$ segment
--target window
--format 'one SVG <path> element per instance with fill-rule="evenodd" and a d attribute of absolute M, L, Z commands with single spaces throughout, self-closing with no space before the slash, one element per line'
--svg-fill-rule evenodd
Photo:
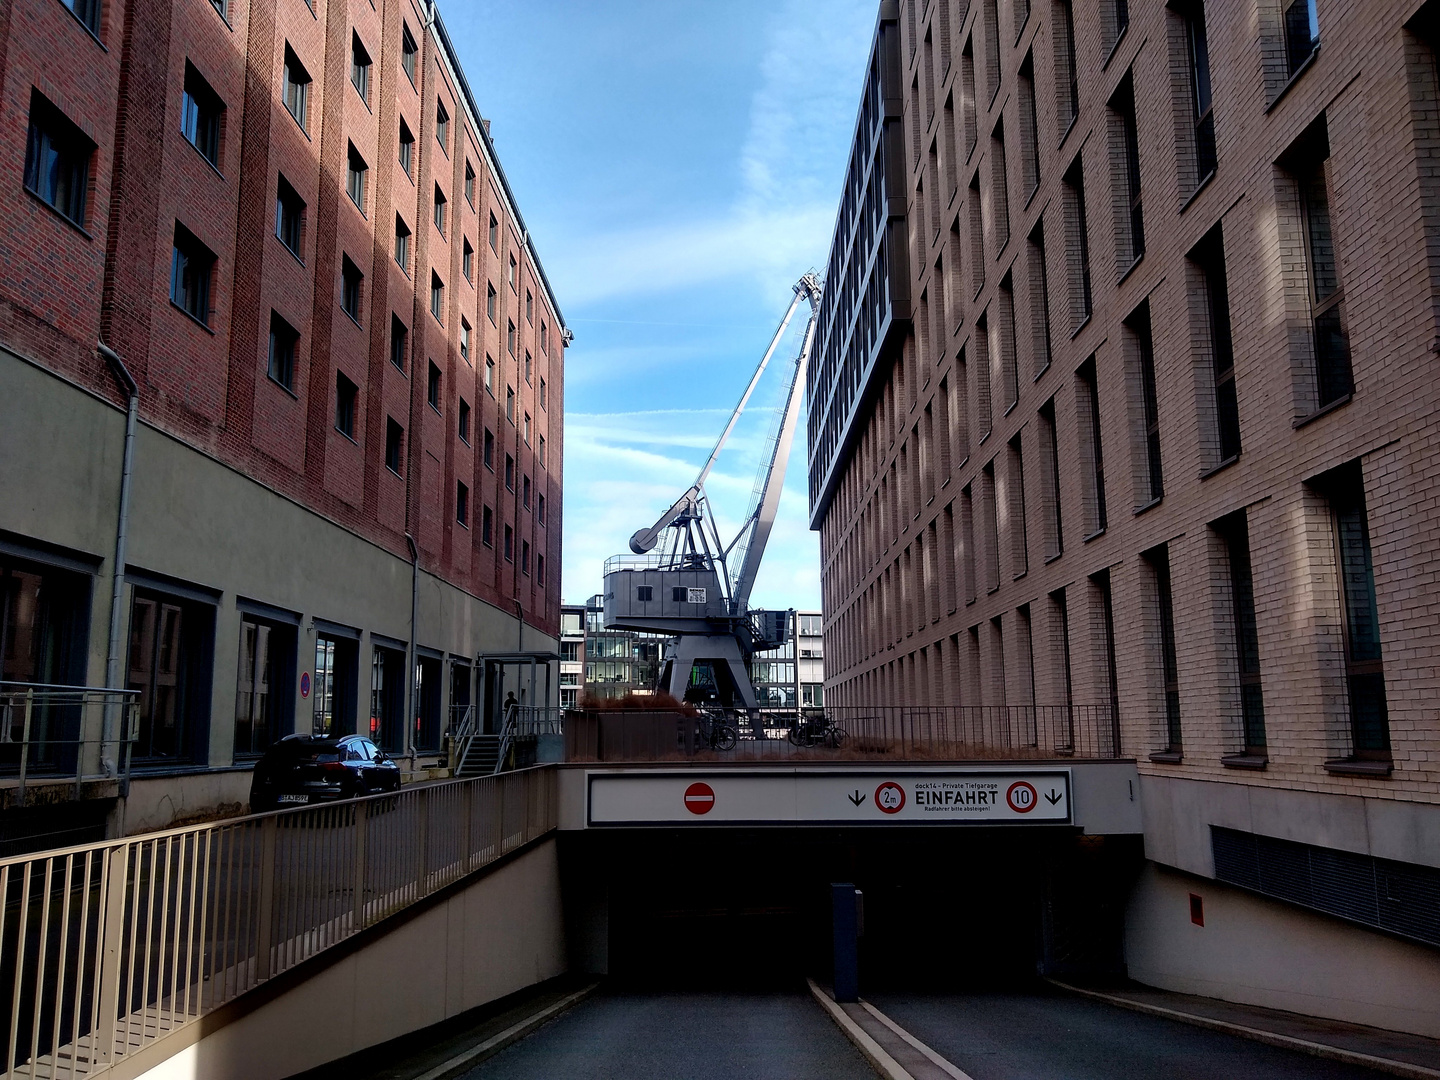
<path fill-rule="evenodd" d="M 385 448 L 385 467 L 398 476 L 402 468 L 403 428 L 393 418 L 387 417 Z"/>
<path fill-rule="evenodd" d="M 1110 741 L 1109 752 L 1118 756 L 1120 751 L 1119 726 L 1119 696 L 1115 641 L 1112 585 L 1110 572 L 1107 568 L 1089 579 L 1101 618 L 1098 628 L 1103 649 L 1102 654 L 1104 661 L 1110 725 Z"/>
<path fill-rule="evenodd" d="M 542 411 L 547 409 L 547 384 L 545 378 L 542 376 L 539 383 L 539 403 Z"/>
<path fill-rule="evenodd" d="M 1330 514 L 1341 603 L 1345 673 L 1349 704 L 1350 759 L 1389 761 L 1391 756 L 1378 610 L 1362 474 L 1358 461 L 1331 472 L 1312 484 L 1326 500 Z"/>
<path fill-rule="evenodd" d="M 513 528 L 508 524 L 504 526 L 504 537 L 503 550 L 504 558 L 508 561 L 513 562 Z"/>
<path fill-rule="evenodd" d="M 347 194 L 363 215 L 365 211 L 366 181 L 369 167 L 351 142 L 348 149 L 347 162 Z"/>
<path fill-rule="evenodd" d="M 1165 738 L 1162 754 L 1178 757 L 1182 751 L 1182 741 L 1177 652 L 1174 622 L 1170 564 L 1167 545 L 1161 545 L 1142 554 L 1142 558 L 1149 568 L 1155 603 L 1155 616 L 1158 622 L 1160 651 L 1159 664 L 1164 702 Z"/>
<path fill-rule="evenodd" d="M 510 454 L 506 454 L 505 459 L 505 468 L 504 473 L 505 487 L 512 492 L 515 490 L 515 464 L 514 459 Z"/>
<path fill-rule="evenodd" d="M 402 21 L 401 63 L 402 67 L 410 82 L 414 85 L 416 76 L 416 61 L 418 50 L 416 43 L 407 25 Z"/>
<path fill-rule="evenodd" d="M 497 293 L 492 283 L 487 282 L 486 293 L 486 308 L 487 316 L 492 325 L 496 325 L 496 301 Z"/>
<path fill-rule="evenodd" d="M 1027 240 L 1027 253 L 1032 332 L 1032 376 L 1037 379 L 1048 369 L 1052 359 L 1051 323 L 1043 219 L 1037 221 Z"/>
<path fill-rule="evenodd" d="M 1045 529 L 1046 561 L 1059 557 L 1063 552 L 1063 526 L 1061 500 L 1062 494 L 1055 403 L 1053 398 L 1039 409 L 1041 444 L 1047 480 L 1042 493 L 1042 506 Z"/>
<path fill-rule="evenodd" d="M 1063 198 L 1067 239 L 1067 252 L 1070 274 L 1071 327 L 1074 332 L 1090 318 L 1092 310 L 1092 296 L 1082 160 L 1077 156 L 1064 178 Z"/>
<path fill-rule="evenodd" d="M 1163 498 L 1163 478 L 1156 383 L 1150 310 L 1148 300 L 1125 321 L 1125 337 L 1131 355 L 1133 382 L 1138 382 L 1141 455 L 1141 477 L 1137 489 L 1143 501 L 1140 505 L 1150 505 Z"/>
<path fill-rule="evenodd" d="M 484 388 L 493 397 L 495 392 L 495 362 L 487 353 L 484 376 Z"/>
<path fill-rule="evenodd" d="M 515 393 L 513 388 L 507 385 L 506 402 L 506 418 L 512 425 L 515 421 Z"/>
<path fill-rule="evenodd" d="M 438 143 L 448 156 L 448 133 L 449 115 L 443 103 L 437 100 L 436 109 L 436 135 Z"/>
<path fill-rule="evenodd" d="M 542 352 L 548 355 L 548 325 L 542 320 L 540 331 L 540 343 Z"/>
<path fill-rule="evenodd" d="M 1263 759 L 1266 753 L 1266 738 L 1256 616 L 1247 522 L 1244 510 L 1219 521 L 1215 527 L 1224 547 L 1231 595 L 1230 612 L 1239 686 L 1243 757 Z M 1231 759 L 1224 759 L 1229 763 L 1238 763 Z"/>
<path fill-rule="evenodd" d="M 392 323 L 390 341 L 390 362 L 403 373 L 406 371 L 406 363 L 408 330 L 398 316 L 392 314 Z"/>
<path fill-rule="evenodd" d="M 463 482 L 457 480 L 456 493 L 456 521 L 467 529 L 469 525 L 469 489 Z"/>
<path fill-rule="evenodd" d="M 352 32 L 352 54 L 351 81 L 361 99 L 368 108 L 371 66 L 371 58 L 361 42 L 358 33 Z"/>
<path fill-rule="evenodd" d="M 498 222 L 496 217 L 493 212 L 489 214 L 488 233 L 488 241 L 492 251 L 498 254 Z"/>
<path fill-rule="evenodd" d="M 1196 186 L 1213 174 L 1217 166 L 1217 159 L 1208 42 L 1206 30 L 1204 0 L 1195 0 L 1183 11 L 1189 67 L 1195 162 Z"/>
<path fill-rule="evenodd" d="M 537 493 L 537 507 L 536 509 L 537 519 L 541 525 L 546 525 L 546 496 L 542 493 Z"/>
<path fill-rule="evenodd" d="M 290 392 L 294 392 L 296 349 L 299 334 L 287 321 L 276 312 L 272 311 L 270 322 L 268 349 L 268 377 Z"/>
<path fill-rule="evenodd" d="M 311 78 L 287 42 L 284 52 L 284 63 L 282 75 L 282 94 L 285 106 L 302 130 L 307 129 L 307 112 Z"/>
<path fill-rule="evenodd" d="M 473 263 L 474 251 L 467 238 L 462 238 L 462 272 L 467 281 L 473 281 Z"/>
<path fill-rule="evenodd" d="M 1218 444 L 1216 465 L 1233 460 L 1241 453 L 1241 437 L 1238 413 L 1238 404 L 1222 229 L 1218 224 L 1189 255 L 1198 272 L 1204 300 L 1213 378 L 1214 436 Z"/>
<path fill-rule="evenodd" d="M 1128 213 L 1123 220 L 1122 235 L 1118 248 L 1127 267 L 1144 255 L 1145 245 L 1137 122 L 1133 86 L 1133 76 L 1128 73 L 1109 106 L 1119 123 L 1120 166 L 1123 171 L 1123 185 Z"/>
<path fill-rule="evenodd" d="M 537 554 L 536 559 L 536 579 L 538 587 L 544 588 L 546 584 L 545 563 L 545 556 L 542 554 Z"/>
<path fill-rule="evenodd" d="M 441 189 L 437 183 L 434 192 L 434 200 L 433 219 L 437 229 L 444 237 L 446 226 L 446 214 L 447 200 Z"/>
<path fill-rule="evenodd" d="M 221 121 L 224 111 L 223 102 L 191 63 L 186 61 L 181 113 L 181 131 L 185 138 L 214 166 L 219 167 Z"/>
<path fill-rule="evenodd" d="M 444 284 L 437 274 L 432 269 L 430 295 L 430 308 L 435 319 L 443 324 L 444 292 Z"/>
<path fill-rule="evenodd" d="M 465 163 L 463 192 L 465 197 L 472 208 L 474 207 L 475 185 L 476 174 L 468 158 Z"/>
<path fill-rule="evenodd" d="M 342 286 L 341 305 L 344 312 L 358 324 L 361 320 L 362 291 L 364 275 L 347 255 L 342 255 Z"/>
<path fill-rule="evenodd" d="M 512 357 L 516 355 L 516 327 L 513 320 L 507 320 L 507 350 Z"/>
<path fill-rule="evenodd" d="M 427 403 L 438 412 L 440 410 L 442 373 L 438 366 L 431 360 L 428 365 L 427 394 Z"/>
<path fill-rule="evenodd" d="M 175 226 L 172 264 L 171 299 L 174 304 L 204 325 L 209 325 L 211 308 L 210 299 L 212 277 L 216 256 L 187 229 L 177 222 Z"/>
<path fill-rule="evenodd" d="M 412 166 L 413 162 L 414 140 L 413 134 L 403 118 L 399 121 L 399 162 L 405 173 L 413 178 Z"/>
<path fill-rule="evenodd" d="M 1008 443 L 1007 458 L 1006 497 L 1011 545 L 1012 577 L 1019 578 L 1028 572 L 1028 541 L 1022 441 L 1021 435 L 1017 434 Z"/>
<path fill-rule="evenodd" d="M 1079 111 L 1078 72 L 1074 27 L 1074 18 L 1071 0 L 1060 0 L 1055 27 L 1054 51 L 1056 58 L 1056 87 L 1059 100 L 1057 111 L 1061 138 L 1075 122 Z"/>
<path fill-rule="evenodd" d="M 1026 56 L 1019 70 L 1020 128 L 1021 165 L 1025 196 L 1027 201 L 1040 185 L 1040 169 L 1038 145 L 1038 123 L 1036 107 L 1033 49 Z"/>
<path fill-rule="evenodd" d="M 1129 22 L 1129 9 L 1128 0 L 1111 0 L 1111 31 L 1109 41 L 1111 48 L 1115 45 L 1128 28 Z"/>
<path fill-rule="evenodd" d="M 525 300 L 525 313 L 527 322 L 533 325 L 533 296 L 531 291 L 527 288 Z"/>
<path fill-rule="evenodd" d="M 401 217 L 397 213 L 395 225 L 395 260 L 404 272 L 409 275 L 409 265 L 411 230 Z"/>
<path fill-rule="evenodd" d="M 517 264 L 514 254 L 509 255 L 507 282 L 513 291 L 517 289 Z"/>
<path fill-rule="evenodd" d="M 523 438 L 526 445 L 530 445 L 530 414 L 526 411 L 523 415 Z"/>
<path fill-rule="evenodd" d="M 493 517 L 491 508 L 487 506 L 482 507 L 481 530 L 481 539 L 483 544 L 487 546 L 493 546 Z"/>
<path fill-rule="evenodd" d="M 344 373 L 336 371 L 336 413 L 335 426 L 337 431 L 349 438 L 354 439 L 355 431 L 355 418 L 358 388 Z"/>
<path fill-rule="evenodd" d="M 494 455 L 495 439 L 492 431 L 488 427 L 484 429 L 483 440 L 483 449 L 482 458 L 484 466 L 492 471 L 494 467 Z"/>
<path fill-rule="evenodd" d="M 92 34 L 98 37 L 100 29 L 101 11 L 101 0 L 60 0 Z"/>
<path fill-rule="evenodd" d="M 1095 358 L 1091 357 L 1077 372 L 1078 410 L 1082 436 L 1082 454 L 1088 468 L 1085 495 L 1087 514 L 1087 537 L 1097 535 L 1107 528 L 1107 517 L 1104 468 L 1101 440 L 1100 410 Z"/>
<path fill-rule="evenodd" d="M 85 224 L 91 156 L 96 146 L 81 130 L 37 92 L 32 91 L 25 164 L 24 184 L 27 189 L 62 215 L 81 227 Z"/>
<path fill-rule="evenodd" d="M 470 346 L 471 328 L 467 320 L 462 315 L 461 322 L 460 347 L 461 356 L 468 361 L 470 354 Z"/>
<path fill-rule="evenodd" d="M 1289 0 L 1284 12 L 1284 30 L 1287 64 L 1287 77 L 1294 77 L 1319 47 L 1320 41 L 1316 0 Z"/>
<path fill-rule="evenodd" d="M 1305 273 L 1312 332 L 1316 409 L 1339 403 L 1354 391 L 1342 286 L 1332 230 L 1329 193 L 1330 154 L 1323 116 L 1314 130 L 1302 137 L 1299 148 L 1288 155 L 1287 164 L 1293 177 L 1298 198 L 1305 259 Z"/>
<path fill-rule="evenodd" d="M 522 476 L 522 506 L 528 510 L 531 508 L 531 478 L 528 476 Z"/>
<path fill-rule="evenodd" d="M 547 467 L 546 455 L 546 439 L 544 435 L 539 435 L 539 456 L 541 467 Z"/>
<path fill-rule="evenodd" d="M 527 384 L 533 384 L 532 379 L 532 373 L 533 363 L 530 351 L 527 349 L 524 353 L 524 364 L 523 368 L 525 380 Z"/>
<path fill-rule="evenodd" d="M 207 751 L 210 683 L 213 662 L 214 608 L 172 595 L 134 588 L 131 610 L 126 688 L 139 692 L 136 722 L 137 741 L 132 750 L 136 760 L 154 764 L 187 761 Z"/>
<path fill-rule="evenodd" d="M 301 258 L 305 203 L 281 173 L 277 181 L 276 214 L 276 236 L 297 258 Z"/>
<path fill-rule="evenodd" d="M 530 575 L 530 547 L 529 540 L 521 540 L 521 556 L 522 554 L 521 567 L 522 573 L 526 575 Z"/>
<path fill-rule="evenodd" d="M 462 396 L 459 400 L 458 413 L 458 432 L 460 439 L 468 444 L 470 437 L 470 425 L 471 407 Z"/>

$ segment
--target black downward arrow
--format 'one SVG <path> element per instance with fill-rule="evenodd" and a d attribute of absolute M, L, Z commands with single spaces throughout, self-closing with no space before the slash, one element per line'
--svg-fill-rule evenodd
<path fill-rule="evenodd" d="M 852 804 L 857 807 L 867 800 L 868 795 L 857 789 L 853 794 L 847 797 Z"/>
<path fill-rule="evenodd" d="M 1048 794 L 1045 797 L 1052 806 L 1056 805 L 1062 797 L 1062 795 L 1052 788 Z"/>

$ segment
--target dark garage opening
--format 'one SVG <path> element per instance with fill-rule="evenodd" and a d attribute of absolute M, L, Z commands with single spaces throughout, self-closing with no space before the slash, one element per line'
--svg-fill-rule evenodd
<path fill-rule="evenodd" d="M 1140 861 L 1140 848 L 1128 839 L 1080 837 L 1071 829 L 679 829 L 595 830 L 565 836 L 560 856 L 575 967 L 608 972 L 612 984 L 645 989 L 769 989 L 802 987 L 806 976 L 828 979 L 830 960 L 830 883 L 852 882 L 863 891 L 865 932 L 860 946 L 862 992 L 895 989 L 963 991 L 1023 983 L 1038 973 L 1118 973 L 1124 900 Z"/>

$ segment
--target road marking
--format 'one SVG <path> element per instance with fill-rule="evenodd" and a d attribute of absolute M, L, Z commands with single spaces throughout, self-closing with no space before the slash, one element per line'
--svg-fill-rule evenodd
<path fill-rule="evenodd" d="M 563 998 L 519 1021 L 505 1030 L 418 1076 L 414 1080 L 450 1080 L 530 1034 L 564 1011 L 588 997 L 600 984 L 593 983 L 588 986 Z"/>
<path fill-rule="evenodd" d="M 902 1067 L 850 1017 L 811 979 L 807 979 L 812 995 L 847 1037 L 861 1052 L 877 1072 L 888 1080 L 914 1080 L 913 1076 Z"/>
<path fill-rule="evenodd" d="M 955 1080 L 973 1080 L 970 1076 L 951 1063 L 897 1024 L 867 1001 L 862 1000 L 860 1005 L 889 1029 Z"/>

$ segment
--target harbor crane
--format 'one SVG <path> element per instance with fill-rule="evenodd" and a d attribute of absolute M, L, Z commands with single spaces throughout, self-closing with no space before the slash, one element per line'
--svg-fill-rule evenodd
<path fill-rule="evenodd" d="M 604 621 L 605 627 L 670 635 L 656 688 L 684 701 L 691 686 L 710 685 L 722 704 L 747 710 L 758 727 L 758 703 L 746 666 L 755 652 L 785 644 L 790 630 L 789 611 L 750 610 L 750 596 L 776 516 L 817 325 L 822 286 L 814 272 L 804 274 L 793 287 L 794 294 L 776 332 L 695 482 L 649 527 L 638 529 L 629 540 L 632 555 L 607 559 L 604 570 Z M 788 371 L 783 403 L 771 425 L 748 512 L 737 534 L 728 544 L 722 543 L 704 485 L 801 304 L 807 302 L 810 310 L 799 349 Z"/>

